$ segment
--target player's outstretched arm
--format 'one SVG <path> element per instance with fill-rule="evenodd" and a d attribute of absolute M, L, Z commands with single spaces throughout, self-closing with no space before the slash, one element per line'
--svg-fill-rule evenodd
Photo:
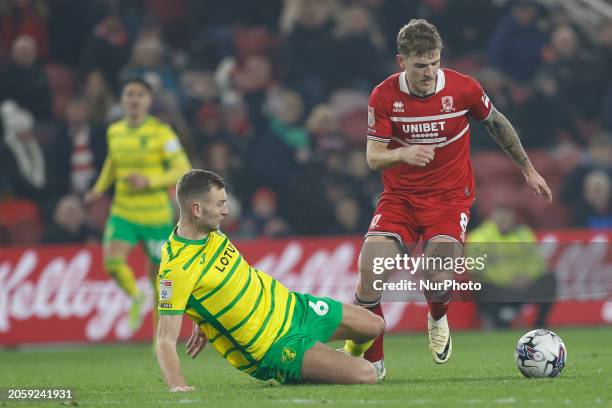
<path fill-rule="evenodd" d="M 368 140 L 367 145 L 366 155 L 368 166 L 373 170 L 381 170 L 403 163 L 420 167 L 427 165 L 435 157 L 434 148 L 430 146 L 418 146 L 420 145 L 399 147 L 394 149 L 388 149 L 387 144 L 378 141 Z"/>
<path fill-rule="evenodd" d="M 546 182 L 535 169 L 528 157 L 520 141 L 518 134 L 506 117 L 492 106 L 492 112 L 488 119 L 484 122 L 487 129 L 494 139 L 519 167 L 525 176 L 526 182 L 535 193 L 542 196 L 548 203 L 552 202 L 552 193 Z"/>
<path fill-rule="evenodd" d="M 90 191 L 87 192 L 84 198 L 85 202 L 89 203 L 98 200 L 109 187 L 114 183 L 115 177 L 115 166 L 113 161 L 108 155 L 104 162 L 102 170 L 96 182 Z"/>
<path fill-rule="evenodd" d="M 191 391 L 195 388 L 187 385 L 180 371 L 180 365 L 176 349 L 177 340 L 180 332 L 183 315 L 160 315 L 157 337 L 157 355 L 159 364 L 165 380 L 172 392 Z"/>

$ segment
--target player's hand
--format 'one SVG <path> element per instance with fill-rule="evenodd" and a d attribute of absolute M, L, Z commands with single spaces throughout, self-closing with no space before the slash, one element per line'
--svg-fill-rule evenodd
<path fill-rule="evenodd" d="M 196 390 L 194 386 L 190 386 L 184 385 L 186 386 L 176 386 L 170 387 L 170 392 L 188 392 Z"/>
<path fill-rule="evenodd" d="M 526 182 L 528 186 L 533 190 L 536 195 L 542 196 L 548 203 L 552 203 L 552 195 L 551 191 L 546 182 L 539 174 L 535 169 L 531 169 L 525 173 Z"/>
<path fill-rule="evenodd" d="M 91 190 L 90 190 L 85 194 L 84 199 L 84 203 L 88 204 L 92 203 L 100 199 L 103 195 L 103 193 L 97 191 Z"/>
<path fill-rule="evenodd" d="M 126 181 L 128 182 L 132 189 L 137 190 L 141 190 L 145 189 L 149 187 L 149 182 L 148 178 L 139 174 L 133 173 L 135 174 L 131 174 L 126 177 Z"/>
<path fill-rule="evenodd" d="M 407 164 L 420 167 L 424 167 L 434 159 L 435 155 L 434 148 L 430 146 L 423 146 L 418 145 L 414 146 L 402 147 L 398 148 L 400 160 Z"/>
<path fill-rule="evenodd" d="M 200 352 L 204 349 L 208 342 L 208 338 L 202 332 L 197 324 L 194 323 L 192 333 L 186 345 L 186 354 L 190 356 L 194 360 Z"/>

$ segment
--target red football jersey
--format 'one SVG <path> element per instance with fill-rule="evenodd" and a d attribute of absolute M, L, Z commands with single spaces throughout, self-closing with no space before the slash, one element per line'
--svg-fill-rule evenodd
<path fill-rule="evenodd" d="M 370 95 L 368 110 L 368 126 L 367 139 L 387 143 L 390 150 L 403 145 L 418 144 L 435 146 L 435 158 L 424 167 L 413 166 L 403 163 L 384 170 L 382 176 L 385 193 L 397 193 L 406 195 L 412 200 L 419 201 L 459 199 L 473 199 L 474 191 L 474 180 L 470 157 L 470 135 L 468 114 L 479 121 L 486 120 L 493 110 L 491 102 L 479 83 L 470 77 L 448 69 L 438 69 L 435 92 L 427 97 L 419 97 L 410 93 L 405 73 L 403 72 L 392 75 L 376 87 Z"/>

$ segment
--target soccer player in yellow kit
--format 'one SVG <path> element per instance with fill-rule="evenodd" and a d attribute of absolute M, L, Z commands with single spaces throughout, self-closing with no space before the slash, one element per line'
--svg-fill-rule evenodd
<path fill-rule="evenodd" d="M 228 213 L 224 180 L 216 174 L 205 170 L 190 170 L 177 182 L 177 198 L 180 210 L 179 222 L 164 246 L 157 283 L 159 287 L 158 311 L 160 315 L 157 339 L 157 356 L 164 378 L 172 391 L 192 391 L 181 375 L 176 346 L 184 313 L 194 321 L 193 333 L 187 344 L 187 353 L 194 359 L 208 342 L 234 367 L 260 380 L 274 379 L 281 383 L 319 382 L 344 384 L 375 383 L 377 379 L 374 367 L 366 359 L 358 358 L 384 328 L 384 320 L 365 309 L 354 305 L 343 304 L 330 298 L 292 292 L 272 277 L 248 264 L 237 249 L 219 229 L 221 221 Z M 352 339 L 360 349 L 352 356 L 322 344 L 329 340 Z"/>
<path fill-rule="evenodd" d="M 149 111 L 153 98 L 151 86 L 141 78 L 131 78 L 124 83 L 121 98 L 121 102 L 125 115 L 123 119 L 110 125 L 107 132 L 108 153 L 100 176 L 90 192 L 85 197 L 86 202 L 97 200 L 110 186 L 115 185 L 115 194 L 104 234 L 104 268 L 132 299 L 129 317 L 129 325 L 134 332 L 142 323 L 141 309 L 144 299 L 136 284 L 134 273 L 127 263 L 128 254 L 137 243 L 141 242 L 156 272 L 160 259 L 161 248 L 174 224 L 173 210 L 168 194 L 168 188 L 174 185 L 181 175 L 191 167 L 175 133 L 168 125 L 149 115 Z"/>

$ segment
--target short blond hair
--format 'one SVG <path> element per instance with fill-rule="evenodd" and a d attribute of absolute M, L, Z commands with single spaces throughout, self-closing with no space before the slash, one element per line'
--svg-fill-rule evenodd
<path fill-rule="evenodd" d="M 417 56 L 421 56 L 429 52 L 443 48 L 443 41 L 435 26 L 424 19 L 412 19 L 398 31 L 397 42 L 398 54 L 408 57 L 413 50 Z"/>

